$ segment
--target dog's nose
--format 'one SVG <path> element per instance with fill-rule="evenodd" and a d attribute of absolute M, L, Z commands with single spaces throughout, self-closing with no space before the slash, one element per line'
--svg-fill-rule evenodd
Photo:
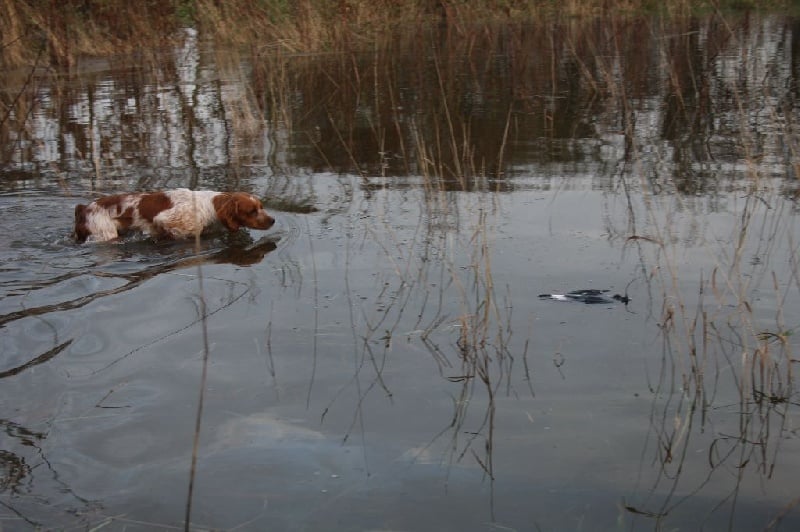
<path fill-rule="evenodd" d="M 275 222 L 275 219 L 271 216 L 265 212 L 263 212 L 260 221 L 263 229 L 267 229 L 273 226 Z"/>

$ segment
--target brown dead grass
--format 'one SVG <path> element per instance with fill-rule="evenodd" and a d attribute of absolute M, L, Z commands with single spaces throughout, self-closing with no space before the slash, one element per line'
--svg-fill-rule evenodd
<path fill-rule="evenodd" d="M 3 29 L 0 45 L 0 68 L 35 64 L 43 49 L 50 66 L 70 66 L 82 55 L 105 55 L 151 50 L 172 41 L 179 27 L 192 26 L 200 30 L 203 36 L 225 44 L 254 45 L 279 48 L 288 52 L 305 53 L 370 47 L 377 39 L 400 26 L 435 22 L 459 32 L 476 24 L 532 20 L 545 16 L 579 17 L 656 11 L 672 16 L 699 10 L 720 9 L 721 2 L 713 0 L 567 0 L 561 1 L 505 0 L 340 0 L 336 2 L 321 0 L 263 0 L 255 2 L 244 0 L 184 0 L 172 2 L 157 0 L 126 1 L 120 0 L 0 0 L 0 25 Z M 736 7 L 765 8 L 764 3 L 749 5 L 747 0 L 736 0 Z M 791 5 L 787 0 L 774 0 L 769 7 L 780 8 Z"/>

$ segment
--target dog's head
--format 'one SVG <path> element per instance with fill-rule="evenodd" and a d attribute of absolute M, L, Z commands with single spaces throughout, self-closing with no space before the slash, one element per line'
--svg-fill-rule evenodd
<path fill-rule="evenodd" d="M 254 196 L 243 192 L 235 192 L 227 194 L 222 194 L 214 199 L 215 208 L 219 219 L 230 231 L 235 231 L 242 227 L 265 230 L 270 228 L 276 221 L 264 209 L 260 200 Z"/>

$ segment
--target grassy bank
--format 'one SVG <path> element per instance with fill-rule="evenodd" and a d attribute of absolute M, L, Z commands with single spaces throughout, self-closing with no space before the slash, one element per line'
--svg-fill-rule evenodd
<path fill-rule="evenodd" d="M 763 7 L 784 8 L 793 4 L 788 0 L 776 0 L 767 3 L 750 0 L 668 0 L 661 2 L 654 0 L 489 0 L 468 1 L 464 0 L 262 0 L 253 2 L 241 0 L 144 0 L 140 2 L 117 0 L 0 0 L 0 26 L 3 30 L 0 46 L 0 66 L 9 67 L 32 64 L 57 66 L 73 64 L 77 57 L 143 51 L 168 44 L 180 26 L 196 27 L 207 37 L 230 44 L 256 44 L 298 52 L 311 52 L 366 46 L 389 29 L 405 24 L 440 23 L 457 29 L 478 22 L 520 21 L 545 15 L 572 16 L 590 16 L 611 12 L 636 12 L 660 10 L 670 14 L 686 14 L 698 10 Z"/>

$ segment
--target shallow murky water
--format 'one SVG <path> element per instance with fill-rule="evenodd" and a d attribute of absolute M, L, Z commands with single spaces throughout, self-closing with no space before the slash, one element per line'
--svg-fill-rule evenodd
<path fill-rule="evenodd" d="M 183 526 L 204 357 L 208 364 L 191 518 L 193 529 L 304 530 L 418 530 L 797 529 L 797 475 L 800 470 L 794 332 L 800 312 L 798 254 L 795 20 L 766 17 L 728 20 L 616 20 L 521 27 L 460 29 L 460 33 L 417 30 L 371 52 L 302 57 L 220 51 L 188 31 L 183 46 L 158 56 L 91 61 L 65 79 L 9 77 L 3 98 L 21 95 L 2 125 L 4 162 L 0 179 L 0 368 L 3 435 L 0 439 L 2 528 L 169 529 Z M 77 245 L 70 240 L 73 207 L 102 193 L 176 187 L 248 190 L 265 198 L 277 220 L 274 228 L 185 243 L 132 238 L 111 244 Z M 591 305 L 542 299 L 538 295 L 586 288 L 608 289 L 632 300 Z"/>

